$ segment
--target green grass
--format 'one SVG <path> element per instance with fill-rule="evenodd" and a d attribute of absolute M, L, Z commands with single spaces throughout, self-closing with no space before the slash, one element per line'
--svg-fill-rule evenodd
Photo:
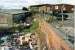
<path fill-rule="evenodd" d="M 25 32 L 33 32 L 37 30 L 35 29 L 37 29 L 39 25 L 38 26 L 38 21 L 32 21 L 32 23 L 31 27 L 23 30 Z"/>

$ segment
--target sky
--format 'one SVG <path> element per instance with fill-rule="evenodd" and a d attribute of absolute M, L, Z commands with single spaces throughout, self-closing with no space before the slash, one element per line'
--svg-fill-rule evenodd
<path fill-rule="evenodd" d="M 23 7 L 27 7 L 31 5 L 44 4 L 61 4 L 62 3 L 71 4 L 75 5 L 75 0 L 0 0 L 0 7 L 4 9 L 21 9 Z"/>

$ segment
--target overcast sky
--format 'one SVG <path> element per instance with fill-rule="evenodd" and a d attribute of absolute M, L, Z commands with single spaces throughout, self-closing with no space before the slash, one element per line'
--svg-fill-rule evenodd
<path fill-rule="evenodd" d="M 72 4 L 75 5 L 75 0 L 0 0 L 0 6 L 1 8 L 10 9 L 20 9 L 24 6 L 27 7 L 31 5 L 40 4 L 46 4 L 44 3 L 53 4 L 57 4 L 55 3 L 59 4 L 64 3 L 68 4 Z"/>

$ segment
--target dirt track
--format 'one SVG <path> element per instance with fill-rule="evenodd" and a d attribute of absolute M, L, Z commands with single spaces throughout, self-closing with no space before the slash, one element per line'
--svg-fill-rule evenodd
<path fill-rule="evenodd" d="M 45 20 L 38 18 L 40 19 L 36 19 L 39 20 L 39 28 L 41 32 L 45 33 L 46 38 L 48 47 L 48 50 L 72 50 L 67 43 L 63 40 L 62 39 L 62 38 L 58 36 L 56 32 L 55 32 L 50 24 L 48 24 Z"/>

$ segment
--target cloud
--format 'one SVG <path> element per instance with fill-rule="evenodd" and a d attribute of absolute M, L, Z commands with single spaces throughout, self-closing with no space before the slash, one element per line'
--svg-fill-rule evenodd
<path fill-rule="evenodd" d="M 75 0 L 63 0 L 63 4 L 64 3 L 75 5 Z"/>
<path fill-rule="evenodd" d="M 9 9 L 14 8 L 15 9 L 16 7 L 16 9 L 20 8 L 20 9 L 25 6 L 26 7 L 28 7 L 30 5 L 39 4 L 35 1 L 39 1 L 37 0 L 32 1 L 34 0 L 0 0 L 0 6 L 4 6 L 2 7 L 5 8 Z"/>
<path fill-rule="evenodd" d="M 24 6 L 27 7 L 31 5 L 43 4 L 47 3 L 50 4 L 63 3 L 68 3 L 66 4 L 70 3 L 68 4 L 74 4 L 75 6 L 75 0 L 61 0 L 63 1 L 59 0 L 0 0 L 0 6 L 4 7 L 2 8 L 12 9 L 10 8 L 16 9 L 20 9 Z"/>

